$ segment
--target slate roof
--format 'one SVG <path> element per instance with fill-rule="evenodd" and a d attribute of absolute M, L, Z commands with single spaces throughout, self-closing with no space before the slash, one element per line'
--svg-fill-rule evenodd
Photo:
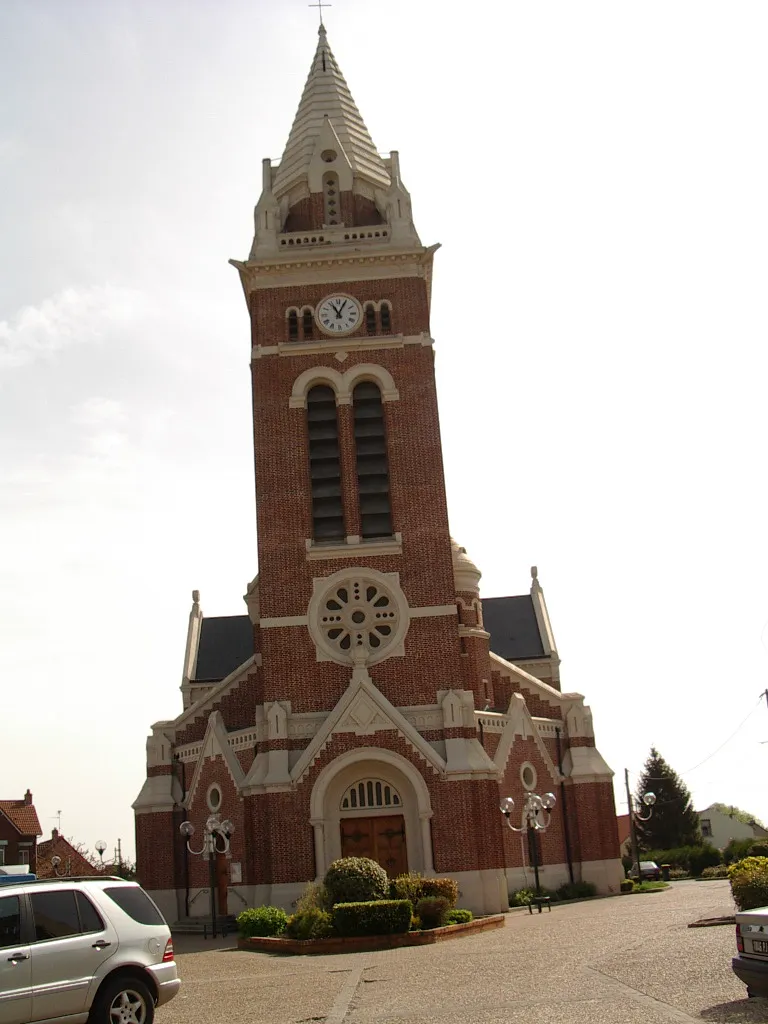
<path fill-rule="evenodd" d="M 194 681 L 205 682 L 222 680 L 254 655 L 254 642 L 252 625 L 248 615 L 241 616 L 207 617 L 202 620 Z"/>
<path fill-rule="evenodd" d="M 531 595 L 488 598 L 482 599 L 483 625 L 490 634 L 490 650 L 507 661 L 513 662 L 545 657 L 544 650 Z"/>
<path fill-rule="evenodd" d="M 0 809 L 13 824 L 20 834 L 27 836 L 43 835 L 35 808 L 32 804 L 27 804 L 22 800 L 0 800 Z"/>

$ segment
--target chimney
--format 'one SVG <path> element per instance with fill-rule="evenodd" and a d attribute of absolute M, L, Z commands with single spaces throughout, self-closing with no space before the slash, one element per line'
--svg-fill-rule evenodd
<path fill-rule="evenodd" d="M 24 802 L 25 806 L 32 805 L 33 800 L 31 791 L 28 788 L 24 797 Z"/>
<path fill-rule="evenodd" d="M 58 830 L 55 826 L 52 830 L 52 840 L 54 841 L 58 838 L 59 834 Z"/>

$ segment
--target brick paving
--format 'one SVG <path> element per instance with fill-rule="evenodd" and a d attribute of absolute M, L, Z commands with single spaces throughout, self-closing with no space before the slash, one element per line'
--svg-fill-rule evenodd
<path fill-rule="evenodd" d="M 658 894 L 620 897 L 557 907 L 541 916 L 511 911 L 503 929 L 438 945 L 350 955 L 287 958 L 233 950 L 231 939 L 214 943 L 181 937 L 176 942 L 183 987 L 180 996 L 157 1013 L 157 1024 L 435 1024 L 520 1024 L 534 1022 L 580 1024 L 663 1024 L 705 1021 L 739 1024 L 768 1021 L 768 1000 L 747 1000 L 745 988 L 730 971 L 730 959 L 735 949 L 733 926 L 688 929 L 688 923 L 733 912 L 727 881 L 702 882 L 681 882 Z"/>

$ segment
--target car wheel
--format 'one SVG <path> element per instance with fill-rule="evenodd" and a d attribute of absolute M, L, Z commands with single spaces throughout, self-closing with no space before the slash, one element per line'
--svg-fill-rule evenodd
<path fill-rule="evenodd" d="M 99 993 L 89 1016 L 88 1024 L 152 1024 L 154 1017 L 154 999 L 144 982 L 135 977 L 119 977 L 111 981 L 107 981 Z"/>

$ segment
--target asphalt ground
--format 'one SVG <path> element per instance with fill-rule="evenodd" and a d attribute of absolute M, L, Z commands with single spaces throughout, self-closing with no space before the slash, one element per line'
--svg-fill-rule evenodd
<path fill-rule="evenodd" d="M 231 938 L 214 942 L 186 936 L 175 939 L 182 989 L 177 998 L 157 1011 L 156 1024 L 424 1024 L 543 1024 L 663 1024 L 708 1021 L 736 1024 L 768 1021 L 768 1000 L 746 998 L 746 989 L 731 972 L 730 961 L 735 952 L 734 926 L 688 929 L 690 922 L 734 913 L 727 881 L 680 882 L 659 893 L 628 895 L 554 907 L 551 912 L 531 915 L 524 911 L 510 912 L 504 928 L 434 945 L 360 954 L 290 957 L 236 951 Z"/>

